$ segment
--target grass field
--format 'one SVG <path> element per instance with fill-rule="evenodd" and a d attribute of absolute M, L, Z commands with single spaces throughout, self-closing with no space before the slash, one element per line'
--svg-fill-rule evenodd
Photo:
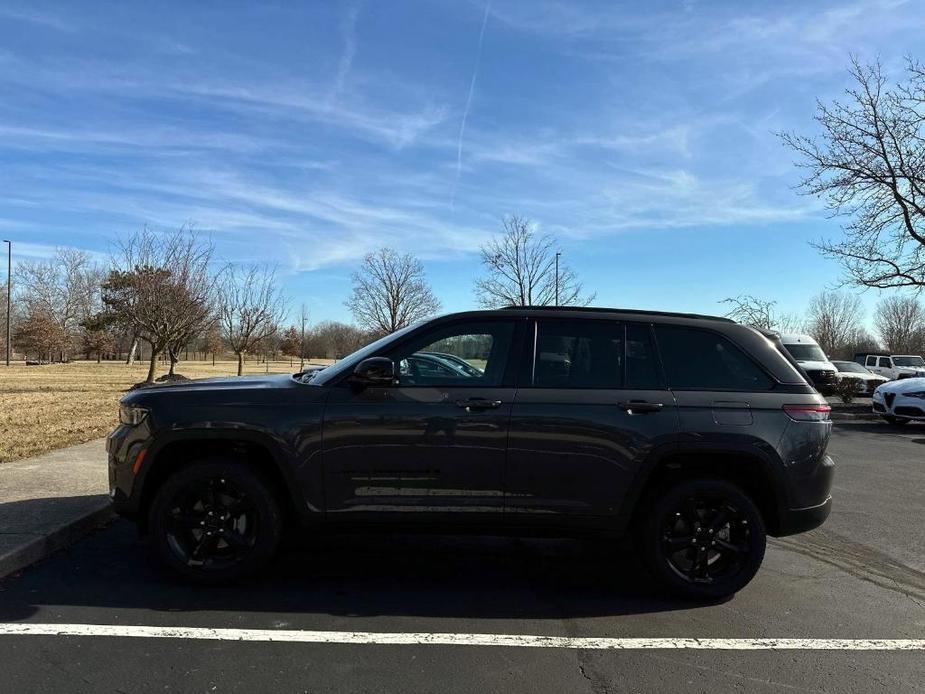
<path fill-rule="evenodd" d="M 0 362 L 0 463 L 35 455 L 58 448 L 87 441 L 106 435 L 117 423 L 119 399 L 131 385 L 144 379 L 147 373 L 148 363 L 139 363 L 129 366 L 119 362 L 77 362 L 44 366 L 26 366 L 20 362 L 7 367 Z M 192 379 L 236 374 L 236 361 L 220 361 L 213 366 L 211 362 L 181 361 L 176 372 Z M 298 360 L 292 368 L 287 360 L 268 363 L 270 373 L 291 373 L 298 369 Z M 245 374 L 265 373 L 267 366 L 262 363 L 245 363 Z M 161 366 L 157 375 L 166 374 L 166 366 Z"/>

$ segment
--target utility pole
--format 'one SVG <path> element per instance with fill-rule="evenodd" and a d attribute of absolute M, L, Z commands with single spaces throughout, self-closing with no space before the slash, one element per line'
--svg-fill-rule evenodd
<path fill-rule="evenodd" d="M 301 307 L 301 314 L 300 312 L 301 320 L 300 347 L 300 372 L 304 371 L 305 351 L 305 330 L 306 314 L 304 302 Z"/>
<path fill-rule="evenodd" d="M 561 252 L 556 252 L 555 257 L 555 306 L 559 306 L 559 259 L 561 255 Z"/>
<path fill-rule="evenodd" d="M 11 254 L 12 242 L 9 240 L 3 240 L 8 246 L 8 265 L 7 288 L 6 325 L 6 366 L 9 367 L 11 359 Z"/>

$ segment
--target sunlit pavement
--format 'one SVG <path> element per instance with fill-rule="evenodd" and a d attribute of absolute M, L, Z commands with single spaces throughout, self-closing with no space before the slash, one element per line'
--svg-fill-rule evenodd
<path fill-rule="evenodd" d="M 101 625 L 92 635 L 0 635 L 1 692 L 106 691 L 517 692 L 920 691 L 925 677 L 925 650 L 869 650 L 874 639 L 925 640 L 925 426 L 911 425 L 898 431 L 878 422 L 838 424 L 830 450 L 839 465 L 833 514 L 823 529 L 798 537 L 771 541 L 763 570 L 748 588 L 727 602 L 707 606 L 665 599 L 655 592 L 633 558 L 604 542 L 426 537 L 329 538 L 289 549 L 262 579 L 240 586 L 206 589 L 172 582 L 150 568 L 131 525 L 117 523 L 1 585 L 0 621 L 7 623 Z M 722 639 L 727 648 L 761 639 L 804 639 L 796 648 L 782 650 L 760 649 L 693 648 L 690 639 Z M 108 634 L 106 625 L 180 628 L 174 638 L 153 638 Z M 621 645 L 620 639 L 642 639 L 652 647 L 621 650 L 582 647 L 584 638 Z M 496 636 L 563 637 L 550 648 L 513 641 Z M 819 650 L 830 639 L 857 639 L 858 650 Z M 274 643 L 263 639 L 282 630 L 309 636 Z M 236 629 L 205 640 L 197 629 Z M 379 643 L 381 635 L 405 635 L 407 643 Z M 342 643 L 319 643 L 316 631 L 334 635 Z M 429 634 L 453 635 L 436 644 L 428 641 Z M 239 641 L 251 629 L 259 640 Z"/>

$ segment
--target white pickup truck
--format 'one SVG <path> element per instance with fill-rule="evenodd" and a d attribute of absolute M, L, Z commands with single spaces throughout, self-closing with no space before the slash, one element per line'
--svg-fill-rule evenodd
<path fill-rule="evenodd" d="M 855 355 L 855 361 L 863 365 L 872 372 L 892 380 L 905 378 L 925 376 L 925 361 L 921 355 L 896 355 L 881 353 L 860 353 Z"/>

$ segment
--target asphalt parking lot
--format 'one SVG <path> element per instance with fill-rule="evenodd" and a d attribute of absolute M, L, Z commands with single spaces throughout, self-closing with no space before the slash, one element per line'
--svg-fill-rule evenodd
<path fill-rule="evenodd" d="M 771 542 L 762 571 L 752 584 L 730 601 L 706 606 L 666 599 L 655 592 L 633 557 L 612 546 L 586 541 L 424 537 L 330 538 L 287 550 L 269 573 L 247 585 L 207 589 L 172 582 L 149 567 L 133 529 L 118 521 L 74 546 L 0 584 L 0 622 L 17 625 L 96 625 L 89 635 L 16 635 L 0 632 L 1 692 L 175 691 L 180 692 L 727 692 L 824 692 L 921 691 L 925 675 L 923 650 L 875 649 L 874 639 L 925 639 L 925 425 L 895 429 L 878 422 L 837 423 L 830 450 L 838 464 L 834 512 L 823 529 Z M 825 649 L 826 639 L 858 639 L 852 649 Z M 803 639 L 784 650 L 760 639 Z M 117 632 L 128 627 L 148 627 L 148 639 Z M 507 636 L 562 637 L 548 648 L 541 641 Z M 291 632 L 296 635 L 276 643 L 266 639 Z M 593 646 L 595 637 L 620 649 Z"/>

